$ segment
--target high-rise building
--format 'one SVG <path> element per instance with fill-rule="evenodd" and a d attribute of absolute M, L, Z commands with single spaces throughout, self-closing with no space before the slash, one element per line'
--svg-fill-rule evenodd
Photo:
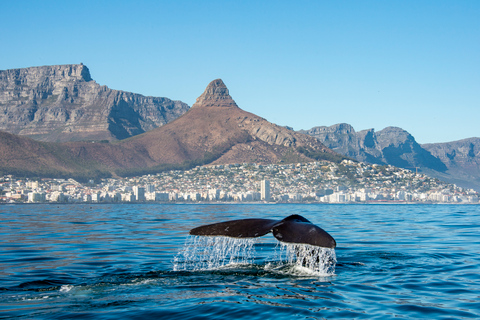
<path fill-rule="evenodd" d="M 142 187 L 135 186 L 133 189 L 136 200 L 137 201 L 144 201 L 146 200 L 145 195 L 145 189 L 146 188 Z"/>
<path fill-rule="evenodd" d="M 268 201 L 270 201 L 270 181 L 268 180 L 263 180 L 261 183 L 261 200 Z"/>

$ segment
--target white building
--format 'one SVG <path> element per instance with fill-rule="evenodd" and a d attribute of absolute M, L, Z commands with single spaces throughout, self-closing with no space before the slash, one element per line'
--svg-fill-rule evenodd
<path fill-rule="evenodd" d="M 46 200 L 46 194 L 42 192 L 42 193 L 35 192 L 31 192 L 29 193 L 28 194 L 28 202 L 45 202 Z"/>
<path fill-rule="evenodd" d="M 92 202 L 100 202 L 101 198 L 100 192 L 94 192 L 93 194 L 92 192 L 91 198 Z"/>
<path fill-rule="evenodd" d="M 268 180 L 263 180 L 261 183 L 261 200 L 268 201 L 270 201 L 271 197 L 270 192 L 270 181 Z"/>
<path fill-rule="evenodd" d="M 146 196 L 146 200 L 151 201 L 169 201 L 169 195 L 168 193 L 154 192 L 148 192 L 144 195 Z"/>
<path fill-rule="evenodd" d="M 66 202 L 67 200 L 67 199 L 64 194 L 64 193 L 57 191 L 55 191 L 50 194 L 50 201 L 55 202 Z"/>
<path fill-rule="evenodd" d="M 208 192 L 208 200 L 213 201 L 211 200 L 216 200 L 220 199 L 220 189 L 209 189 Z"/>
<path fill-rule="evenodd" d="M 143 187 L 134 186 L 133 189 L 133 190 L 135 197 L 136 201 L 144 201 L 146 200 L 145 193 L 145 188 Z"/>
<path fill-rule="evenodd" d="M 136 198 L 134 194 L 132 193 L 125 193 L 121 195 L 121 197 L 122 201 L 129 202 L 134 202 Z"/>

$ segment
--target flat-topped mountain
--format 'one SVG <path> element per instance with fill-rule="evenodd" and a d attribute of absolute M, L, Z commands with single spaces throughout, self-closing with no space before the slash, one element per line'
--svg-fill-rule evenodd
<path fill-rule="evenodd" d="M 82 64 L 34 67 L 6 70 L 0 70 L 0 130 L 44 141 L 55 141 L 59 142 L 87 140 L 119 140 L 143 133 L 167 123 L 181 115 L 189 109 L 188 105 L 180 101 L 173 101 L 167 98 L 150 97 L 128 92 L 110 89 L 97 83 L 92 79 L 88 68 Z"/>
<path fill-rule="evenodd" d="M 57 169 L 59 173 L 81 176 L 96 172 L 100 174 L 115 173 L 121 175 L 152 173 L 168 168 L 185 168 L 201 164 L 221 164 L 251 162 L 262 164 L 302 162 L 322 159 L 338 161 L 344 158 L 326 147 L 317 139 L 271 123 L 264 119 L 239 108 L 229 94 L 228 90 L 222 80 L 218 79 L 211 82 L 189 111 L 172 122 L 134 137 L 113 143 L 72 142 L 66 143 L 52 143 L 40 142 L 5 133 L 4 138 L 0 140 L 0 150 L 9 150 L 0 156 L 0 171 L 26 172 L 31 175 L 38 174 L 53 176 L 51 172 Z M 15 144 L 19 148 L 11 148 Z M 40 172 L 34 168 L 41 168 Z"/>

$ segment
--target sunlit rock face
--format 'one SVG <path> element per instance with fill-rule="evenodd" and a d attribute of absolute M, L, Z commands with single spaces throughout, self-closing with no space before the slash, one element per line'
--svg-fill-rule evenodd
<path fill-rule="evenodd" d="M 86 140 L 121 140 L 148 131 L 165 124 L 177 118 L 189 109 L 188 105 L 180 101 L 173 101 L 167 98 L 149 97 L 133 93 L 110 89 L 97 83 L 92 79 L 88 68 L 82 64 L 34 67 L 0 71 L 0 130 L 29 137 L 43 141 L 56 141 L 60 142 Z"/>

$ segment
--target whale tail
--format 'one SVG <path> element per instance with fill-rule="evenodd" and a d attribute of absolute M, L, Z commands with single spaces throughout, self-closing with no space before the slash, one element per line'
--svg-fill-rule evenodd
<path fill-rule="evenodd" d="M 336 248 L 336 242 L 333 237 L 321 228 L 311 223 L 310 221 L 299 215 L 291 215 L 282 220 L 262 219 L 248 219 L 234 220 L 212 224 L 201 226 L 190 230 L 190 235 L 205 236 L 224 236 L 238 238 L 246 238 L 259 237 L 271 232 L 277 240 L 290 243 L 299 243 L 328 248 Z"/>

